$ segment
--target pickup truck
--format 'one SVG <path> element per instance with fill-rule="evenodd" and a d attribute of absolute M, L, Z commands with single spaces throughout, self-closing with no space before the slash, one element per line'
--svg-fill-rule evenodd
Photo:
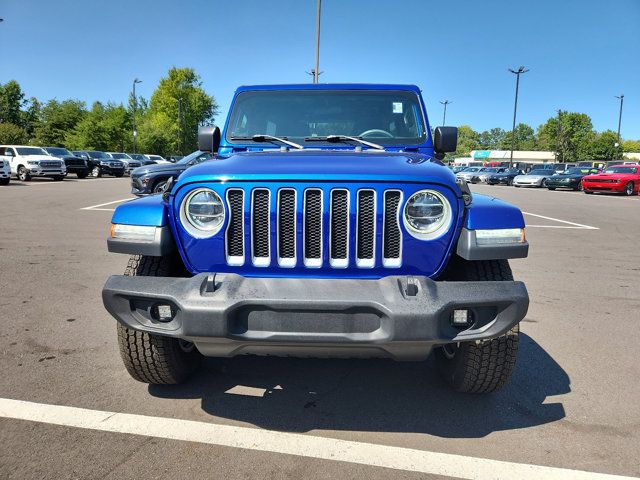
<path fill-rule="evenodd" d="M 21 181 L 29 181 L 34 177 L 47 177 L 52 178 L 57 181 L 62 181 L 67 173 L 66 167 L 64 161 L 49 154 L 43 149 L 39 147 L 20 145 L 0 145 L 0 160 L 6 160 L 10 163 L 11 173 Z"/>
<path fill-rule="evenodd" d="M 420 89 L 412 85 L 330 84 L 243 86 L 236 91 L 224 128 L 204 127 L 198 133 L 199 151 L 213 153 L 218 161 L 205 161 L 184 171 L 176 180 L 171 179 L 161 193 L 122 203 L 113 213 L 107 244 L 110 252 L 132 255 L 124 274 L 108 277 L 101 296 L 107 310 L 117 321 L 119 349 L 124 365 L 135 380 L 153 384 L 180 384 L 196 370 L 203 356 L 224 357 L 246 354 L 312 357 L 383 357 L 399 360 L 423 360 L 433 353 L 444 381 L 460 392 L 494 392 L 508 382 L 518 351 L 519 324 L 526 314 L 530 300 L 524 283 L 514 280 L 508 260 L 528 256 L 524 217 L 518 208 L 495 198 L 475 194 L 442 163 L 445 153 L 457 150 L 457 128 L 436 126 L 432 135 Z"/>

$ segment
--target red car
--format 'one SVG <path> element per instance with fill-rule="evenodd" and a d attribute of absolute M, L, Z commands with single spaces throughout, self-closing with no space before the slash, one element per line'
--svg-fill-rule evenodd
<path fill-rule="evenodd" d="M 618 165 L 608 167 L 601 173 L 583 177 L 582 181 L 582 185 L 584 193 L 591 194 L 596 191 L 620 193 L 629 196 L 640 191 L 640 165 Z"/>

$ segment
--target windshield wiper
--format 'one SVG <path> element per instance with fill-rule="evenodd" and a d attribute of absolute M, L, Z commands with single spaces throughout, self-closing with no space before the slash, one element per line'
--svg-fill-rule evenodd
<path fill-rule="evenodd" d="M 250 140 L 257 143 L 267 142 L 272 143 L 281 143 L 294 148 L 299 149 L 303 149 L 304 147 L 296 143 L 290 141 L 284 137 L 279 137 L 263 134 L 258 134 L 251 136 L 232 136 L 231 139 L 232 141 L 239 140 Z"/>
<path fill-rule="evenodd" d="M 358 144 L 364 145 L 377 150 L 384 150 L 384 147 L 375 143 L 366 141 L 356 137 L 344 135 L 329 135 L 327 136 L 306 137 L 304 141 L 325 141 L 331 143 L 339 143 L 343 142 L 345 143 L 350 141 L 360 143 Z"/>

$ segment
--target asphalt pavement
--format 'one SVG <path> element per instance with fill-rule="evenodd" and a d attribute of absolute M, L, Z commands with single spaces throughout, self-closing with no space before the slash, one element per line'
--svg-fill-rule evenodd
<path fill-rule="evenodd" d="M 131 380 L 121 363 L 116 342 L 115 322 L 103 308 L 100 291 L 107 276 L 123 272 L 128 258 L 107 252 L 105 243 L 112 208 L 129 196 L 129 179 L 104 179 L 16 182 L 0 190 L 0 478 L 297 478 L 444 478 L 463 474 L 460 465 L 477 466 L 474 459 L 486 459 L 499 475 L 523 464 L 640 477 L 640 326 L 640 198 L 482 185 L 472 186 L 473 192 L 488 193 L 518 205 L 526 214 L 530 258 L 511 262 L 515 277 L 526 282 L 531 298 L 529 313 L 521 326 L 521 347 L 513 380 L 499 393 L 483 396 L 455 394 L 439 379 L 432 361 L 401 364 L 385 360 L 335 360 L 245 357 L 224 360 L 210 359 L 193 379 L 183 386 L 151 387 Z M 184 438 L 173 432 L 151 434 L 144 428 L 147 415 L 161 419 L 188 423 Z M 81 423 L 94 411 L 132 415 L 121 429 Z M 432 454 L 423 469 L 419 460 L 401 469 L 385 468 L 384 454 L 373 455 L 383 445 L 390 456 Z M 16 419 L 10 399 L 36 403 L 43 418 Z M 333 458 L 311 448 L 329 438 L 340 447 Z M 53 406 L 78 407 L 57 423 Z M 196 435 L 201 426 L 212 427 L 220 439 Z M 222 440 L 228 426 L 244 443 Z M 549 470 L 551 477 L 570 478 L 567 470 Z"/>

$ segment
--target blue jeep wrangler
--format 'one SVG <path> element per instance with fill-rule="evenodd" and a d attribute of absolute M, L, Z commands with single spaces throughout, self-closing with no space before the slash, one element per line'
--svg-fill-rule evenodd
<path fill-rule="evenodd" d="M 326 357 L 388 357 L 399 360 L 423 360 L 433 351 L 444 380 L 460 392 L 491 392 L 504 385 L 513 370 L 518 346 L 519 323 L 528 311 L 528 293 L 523 283 L 514 281 L 507 259 L 527 257 L 523 215 L 517 208 L 494 198 L 473 194 L 441 161 L 446 152 L 456 151 L 457 129 L 437 126 L 432 134 L 419 88 L 406 85 L 306 84 L 238 88 L 223 131 L 211 126 L 198 132 L 199 150 L 216 154 L 213 159 L 188 169 L 162 193 L 121 204 L 113 214 L 108 251 L 132 255 L 124 275 L 110 276 L 103 289 L 104 306 L 116 320 L 120 350 L 126 368 L 136 380 L 156 384 L 180 384 L 197 368 L 202 356 L 227 357 L 243 354 Z"/>

